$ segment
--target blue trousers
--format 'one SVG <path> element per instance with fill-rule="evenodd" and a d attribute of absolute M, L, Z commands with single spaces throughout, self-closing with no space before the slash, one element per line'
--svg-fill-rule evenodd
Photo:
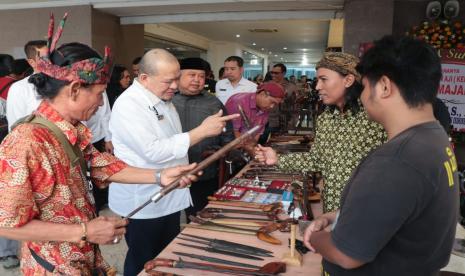
<path fill-rule="evenodd" d="M 18 255 L 19 242 L 15 240 L 11 240 L 3 238 L 0 238 L 0 257 L 4 257 L 12 255 Z"/>

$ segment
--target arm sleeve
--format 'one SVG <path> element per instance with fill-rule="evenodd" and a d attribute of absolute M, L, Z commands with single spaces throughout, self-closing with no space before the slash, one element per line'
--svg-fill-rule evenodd
<path fill-rule="evenodd" d="M 425 194 L 423 179 L 415 170 L 409 168 L 408 164 L 404 164 L 397 160 L 392 160 L 387 157 L 378 157 L 366 161 L 359 167 L 350 183 L 350 188 L 345 198 L 335 227 L 331 235 L 334 245 L 341 251 L 351 257 L 364 262 L 369 262 L 373 260 L 414 212 L 421 197 L 425 199 L 429 196 Z"/>
<path fill-rule="evenodd" d="M 44 171 L 46 167 L 52 167 L 45 155 L 41 160 L 37 157 L 41 155 L 40 150 L 36 149 L 32 149 L 33 145 L 29 143 L 15 143 L 13 136 L 9 136 L 5 140 L 0 151 L 0 227 L 19 227 L 27 223 L 39 214 L 39 210 L 33 195 L 33 184 L 31 179 L 40 184 L 41 190 L 39 194 L 44 197 L 48 197 L 53 189 L 54 178 Z M 31 176 L 31 172 L 34 172 L 34 177 Z"/>
<path fill-rule="evenodd" d="M 103 131 L 105 135 L 104 141 L 107 142 L 111 141 L 111 133 L 109 130 L 109 123 L 111 115 L 111 111 L 108 98 L 106 91 L 104 94 L 103 92 L 103 105 L 101 108 L 103 109 L 102 116 L 102 121 L 103 121 L 102 125 Z"/>
<path fill-rule="evenodd" d="M 146 113 L 139 111 L 134 111 L 134 106 L 130 100 L 126 99 L 125 101 L 120 101 L 115 104 L 112 113 L 110 121 L 110 130 L 112 134 L 114 147 L 116 138 L 126 148 L 134 152 L 139 156 L 144 158 L 150 162 L 156 161 L 162 163 L 181 158 L 187 155 L 190 144 L 190 138 L 188 133 L 184 133 L 176 134 L 170 137 L 165 138 L 159 137 L 153 129 L 153 117 L 146 116 Z M 168 118 L 166 118 L 163 123 L 168 123 Z M 163 125 L 158 127 L 163 130 Z"/>
<path fill-rule="evenodd" d="M 317 123 L 316 134 L 315 139 L 313 143 L 309 152 L 301 153 L 292 153 L 278 156 L 278 165 L 279 169 L 286 171 L 301 172 L 317 172 L 322 170 L 320 164 L 321 166 L 320 156 L 322 156 L 322 147 L 318 136 L 320 123 Z"/>
<path fill-rule="evenodd" d="M 106 152 L 102 153 L 97 150 L 92 144 L 88 144 L 90 145 L 85 149 L 85 154 L 87 159 L 91 160 L 91 171 L 90 169 L 92 181 L 100 188 L 105 188 L 110 184 L 106 180 L 113 175 L 126 168 L 127 164 L 120 160 L 116 157 Z"/>
<path fill-rule="evenodd" d="M 6 116 L 6 101 L 4 99 L 0 98 L 0 118 L 4 118 L 2 117 Z"/>

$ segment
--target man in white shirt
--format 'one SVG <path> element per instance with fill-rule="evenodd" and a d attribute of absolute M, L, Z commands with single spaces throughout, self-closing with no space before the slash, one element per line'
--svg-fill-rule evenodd
<path fill-rule="evenodd" d="M 9 91 L 7 99 L 7 110 L 6 114 L 8 122 L 8 128 L 11 132 L 11 126 L 19 119 L 32 113 L 39 105 L 42 99 L 40 97 L 37 93 L 35 87 L 32 83 L 29 83 L 29 76 L 12 84 Z M 26 43 L 24 49 L 28 62 L 34 71 L 33 74 L 38 73 L 37 66 L 37 61 L 39 58 L 47 53 L 46 40 L 34 40 Z"/>
<path fill-rule="evenodd" d="M 230 56 L 225 60 L 224 65 L 224 74 L 225 78 L 217 82 L 215 90 L 216 91 L 216 95 L 221 102 L 225 104 L 230 97 L 235 94 L 240 93 L 255 93 L 256 91 L 257 84 L 246 79 L 242 76 L 244 71 L 243 64 L 244 62 L 242 58 L 237 56 Z"/>
<path fill-rule="evenodd" d="M 178 87 L 178 82 L 180 75 L 180 67 L 176 58 L 168 52 L 162 49 L 153 49 L 145 54 L 139 64 L 140 68 L 139 74 L 132 84 L 116 101 L 113 107 L 110 124 L 115 155 L 130 165 L 136 165 L 140 167 L 159 169 L 188 163 L 188 148 L 206 138 L 220 134 L 227 120 L 238 117 L 238 114 L 221 117 L 221 111 L 214 115 L 207 117 L 198 127 L 183 133 L 178 113 L 171 101 Z M 130 219 L 125 236 L 128 247 L 124 268 L 124 275 L 137 275 L 143 269 L 144 263 L 158 255 L 180 231 L 180 211 L 191 205 L 191 198 L 188 189 L 178 189 L 169 194 L 157 203 L 149 205 Z M 143 184 L 130 185 L 118 183 L 114 183 L 110 186 L 109 199 L 109 206 L 115 213 L 124 216 L 147 200 L 161 188 Z"/>

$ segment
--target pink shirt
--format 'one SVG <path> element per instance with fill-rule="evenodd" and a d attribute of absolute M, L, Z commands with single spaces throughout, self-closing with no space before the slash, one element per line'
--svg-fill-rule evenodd
<path fill-rule="evenodd" d="M 268 121 L 269 113 L 261 110 L 256 106 L 256 93 L 239 93 L 230 97 L 227 102 L 225 106 L 229 114 L 240 113 L 238 106 L 240 104 L 244 112 L 249 119 L 251 128 L 257 125 L 261 126 L 258 132 L 259 134 L 263 133 L 265 125 Z M 240 117 L 232 120 L 234 130 L 242 133 L 248 131 L 242 118 Z"/>

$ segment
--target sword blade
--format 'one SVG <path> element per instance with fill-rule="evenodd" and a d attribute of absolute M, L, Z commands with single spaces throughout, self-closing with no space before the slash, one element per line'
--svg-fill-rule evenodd
<path fill-rule="evenodd" d="M 259 269 L 262 267 L 249 264 L 238 262 L 231 261 L 218 258 L 205 256 L 201 255 L 185 253 L 181 252 L 173 252 L 173 254 L 180 256 L 188 257 L 214 263 L 218 263 L 223 264 L 235 266 L 242 267 L 257 269 Z"/>
<path fill-rule="evenodd" d="M 194 242 L 210 246 L 211 244 L 211 242 L 205 241 L 201 241 L 187 238 L 179 237 L 176 238 L 179 239 L 186 241 Z"/>
<path fill-rule="evenodd" d="M 239 103 L 237 106 L 242 119 L 243 120 L 245 125 L 247 129 L 250 129 L 251 128 L 251 124 L 249 119 L 245 113 L 241 105 Z"/>
<path fill-rule="evenodd" d="M 222 250 L 209 247 L 205 247 L 188 244 L 182 243 L 177 243 L 180 245 L 184 246 L 198 249 L 203 250 L 208 252 L 220 254 L 227 255 L 240 258 L 256 260 L 263 260 L 265 259 L 261 258 L 245 254 L 227 251 L 226 250 Z"/>
<path fill-rule="evenodd" d="M 181 233 L 181 235 L 184 235 L 190 237 L 208 241 L 213 242 L 220 244 L 224 244 L 229 245 L 235 247 L 242 248 L 246 250 L 251 250 L 255 252 L 260 252 L 271 255 L 273 252 L 271 251 L 256 247 L 237 243 L 224 240 L 208 238 L 194 235 L 190 234 Z"/>
<path fill-rule="evenodd" d="M 192 239 L 187 238 L 177 237 L 179 239 L 191 242 L 197 243 L 204 244 L 210 247 L 210 248 L 231 252 L 241 254 L 252 255 L 264 257 L 271 257 L 269 254 L 261 252 L 254 250 L 245 249 L 238 247 L 233 246 L 231 245 L 216 243 L 213 241 L 203 241 Z"/>

